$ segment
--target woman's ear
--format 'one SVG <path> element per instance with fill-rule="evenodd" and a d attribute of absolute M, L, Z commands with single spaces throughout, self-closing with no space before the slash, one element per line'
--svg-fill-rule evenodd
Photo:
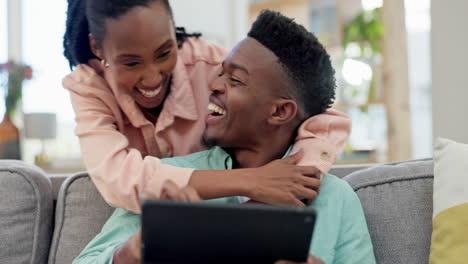
<path fill-rule="evenodd" d="M 98 46 L 96 41 L 92 34 L 91 33 L 88 35 L 89 39 L 89 43 L 91 50 L 95 56 L 97 56 L 100 60 L 104 59 L 104 56 L 101 50 Z"/>
<path fill-rule="evenodd" d="M 282 125 L 287 123 L 293 120 L 297 117 L 298 109 L 298 107 L 295 101 L 290 99 L 278 99 L 280 100 L 276 100 L 272 106 L 269 119 L 268 118 L 268 123 L 271 125 Z"/>

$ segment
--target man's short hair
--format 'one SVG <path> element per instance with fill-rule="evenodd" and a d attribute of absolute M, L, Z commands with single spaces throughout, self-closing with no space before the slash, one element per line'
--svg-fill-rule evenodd
<path fill-rule="evenodd" d="M 299 104 L 299 112 L 304 114 L 303 118 L 305 118 L 322 113 L 333 104 L 335 96 L 336 81 L 334 76 L 335 72 L 332 66 L 329 54 L 315 36 L 301 25 L 294 22 L 294 20 L 284 16 L 278 12 L 267 10 L 263 10 L 257 18 L 247 36 L 255 39 L 275 54 L 278 58 L 278 62 L 284 70 L 289 80 L 290 86 L 287 93 Z"/>

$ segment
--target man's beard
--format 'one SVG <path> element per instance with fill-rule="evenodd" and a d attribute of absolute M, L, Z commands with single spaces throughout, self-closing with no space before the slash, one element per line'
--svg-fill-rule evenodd
<path fill-rule="evenodd" d="M 210 149 L 218 145 L 219 143 L 217 139 L 213 138 L 208 138 L 203 135 L 201 139 L 201 144 L 209 149 Z"/>

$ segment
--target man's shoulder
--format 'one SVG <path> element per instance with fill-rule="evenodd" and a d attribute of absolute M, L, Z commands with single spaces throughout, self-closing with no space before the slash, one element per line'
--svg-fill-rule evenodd
<path fill-rule="evenodd" d="M 185 168 L 191 168 L 199 170 L 209 170 L 224 169 L 220 167 L 220 162 L 216 162 L 220 159 L 220 151 L 217 147 L 212 149 L 198 152 L 183 156 L 173 157 L 161 159 L 163 163 L 178 167 Z"/>
<path fill-rule="evenodd" d="M 326 174 L 323 178 L 321 183 L 320 190 L 320 194 L 323 194 L 324 198 L 329 201 L 333 200 L 335 203 L 340 201 L 340 203 L 345 201 L 354 200 L 357 196 L 352 188 L 346 181 L 335 176 L 330 174 Z"/>

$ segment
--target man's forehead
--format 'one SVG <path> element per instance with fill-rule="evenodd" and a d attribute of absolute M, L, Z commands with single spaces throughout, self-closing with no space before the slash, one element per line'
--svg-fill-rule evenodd
<path fill-rule="evenodd" d="M 225 63 L 231 63 L 239 65 L 246 68 L 250 72 L 256 69 L 273 66 L 277 63 L 278 59 L 276 55 L 271 51 L 256 40 L 252 38 L 248 37 L 238 43 L 232 50 L 227 58 L 226 57 Z"/>

